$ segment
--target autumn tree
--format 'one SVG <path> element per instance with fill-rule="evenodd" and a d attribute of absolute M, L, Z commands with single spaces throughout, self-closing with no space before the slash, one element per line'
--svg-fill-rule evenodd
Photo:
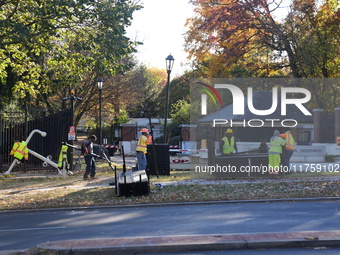
<path fill-rule="evenodd" d="M 192 1 L 196 6 L 195 11 L 196 15 L 187 22 L 189 29 L 186 35 L 186 49 L 194 59 L 208 71 L 211 77 L 225 76 L 230 77 L 238 77 L 232 72 L 236 70 L 243 71 L 244 76 L 253 77 L 286 75 L 290 74 L 294 77 L 336 77 L 339 73 L 339 43 L 338 39 L 339 29 L 339 12 L 336 0 L 325 0 L 319 7 L 315 1 L 303 0 L 293 0 L 287 16 L 282 18 L 280 11 L 284 7 L 282 2 L 259 0 L 223 0 L 219 1 L 211 0 Z M 281 70 L 280 74 L 274 71 Z"/>
<path fill-rule="evenodd" d="M 169 100 L 169 113 L 170 113 L 176 109 L 175 105 L 177 105 L 177 102 L 181 100 L 188 102 L 190 101 L 190 76 L 187 74 L 183 74 L 183 75 L 176 77 L 170 81 Z M 160 117 L 164 117 L 166 104 L 166 91 L 167 87 L 165 85 L 159 95 L 160 107 L 162 110 Z"/>
<path fill-rule="evenodd" d="M 209 0 L 192 1 L 196 6 L 196 15 L 187 22 L 189 29 L 186 35 L 186 49 L 197 65 L 203 77 L 279 77 L 310 78 L 330 78 L 339 77 L 340 51 L 339 37 L 340 21 L 340 13 L 337 0 L 326 0 L 319 2 L 312 0 L 292 0 L 289 6 L 284 6 L 285 2 L 281 2 L 261 0 L 223 0 L 219 1 Z M 312 93 L 312 99 L 309 107 L 323 108 L 328 111 L 332 111 L 339 103 L 339 95 L 340 87 L 339 83 L 323 81 L 318 83 L 312 82 L 305 85 Z"/>
<path fill-rule="evenodd" d="M 300 71 L 301 77 L 316 78 L 330 78 L 339 76 L 340 55 L 340 45 L 338 36 L 340 32 L 340 9 L 338 9 L 338 1 L 328 0 L 324 1 L 319 7 L 317 1 L 305 1 L 297 0 L 292 3 L 291 11 L 284 21 L 285 31 L 290 41 Z"/>
<path fill-rule="evenodd" d="M 162 101 L 160 95 L 166 83 L 166 72 L 157 68 L 149 68 L 142 64 L 131 73 L 131 82 L 133 82 L 135 88 L 137 88 L 136 100 L 130 104 L 129 110 L 131 116 L 138 117 L 150 117 L 154 118 L 158 117 L 163 116 L 162 111 L 165 108 L 162 108 Z"/>

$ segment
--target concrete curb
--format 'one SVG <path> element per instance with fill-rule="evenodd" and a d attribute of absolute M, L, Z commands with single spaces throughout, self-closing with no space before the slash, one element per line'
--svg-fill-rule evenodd
<path fill-rule="evenodd" d="M 74 255 L 87 254 L 134 254 L 157 253 L 184 252 L 227 250 L 257 249 L 272 248 L 292 248 L 315 247 L 325 246 L 328 247 L 340 247 L 340 238 L 335 236 L 340 236 L 340 231 L 305 231 L 307 232 L 285 233 L 230 234 L 224 235 L 205 235 L 183 236 L 144 237 L 128 238 L 101 239 L 73 240 L 50 242 L 39 244 L 36 248 L 46 251 L 58 254 L 70 254 Z"/>

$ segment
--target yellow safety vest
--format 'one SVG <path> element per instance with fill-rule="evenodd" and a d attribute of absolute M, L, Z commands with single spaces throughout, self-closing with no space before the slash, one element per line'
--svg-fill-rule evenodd
<path fill-rule="evenodd" d="M 145 155 L 147 152 L 147 137 L 146 137 L 143 135 L 139 138 L 136 149 L 137 153 L 139 151 L 144 153 Z"/>
<path fill-rule="evenodd" d="M 270 141 L 269 155 L 270 154 L 282 154 L 282 146 L 286 145 L 285 144 L 285 140 L 280 137 L 276 136 L 273 136 Z"/>
<path fill-rule="evenodd" d="M 230 144 L 228 138 L 223 136 L 222 141 L 224 141 L 223 149 L 223 153 L 225 154 L 229 154 L 234 152 L 234 144 L 235 146 L 234 136 L 232 136 L 231 139 Z"/>
<path fill-rule="evenodd" d="M 68 161 L 67 160 L 67 154 L 68 146 L 66 145 L 62 145 L 61 150 L 59 156 L 58 163 L 58 167 L 61 168 L 63 167 L 63 162 L 65 159 L 66 165 Z"/>
<path fill-rule="evenodd" d="M 13 146 L 12 151 L 11 149 L 10 155 L 14 155 L 14 157 L 20 160 L 23 158 L 26 160 L 28 160 L 28 149 L 26 144 L 27 143 L 23 141 L 20 143 L 21 142 L 16 142 Z"/>
<path fill-rule="evenodd" d="M 17 143 L 14 143 L 13 147 L 10 153 L 11 156 L 15 155 L 14 154 L 20 146 L 20 142 L 15 142 Z"/>

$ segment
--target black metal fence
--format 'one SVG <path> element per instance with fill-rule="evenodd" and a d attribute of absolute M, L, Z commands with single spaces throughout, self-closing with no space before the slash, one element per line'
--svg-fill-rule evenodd
<path fill-rule="evenodd" d="M 51 156 L 53 161 L 57 162 L 62 143 L 63 141 L 67 141 L 68 137 L 69 126 L 71 125 L 71 110 L 69 109 L 47 116 L 43 116 L 40 114 L 39 118 L 32 119 L 32 116 L 27 117 L 27 113 L 13 112 L 0 112 L 0 172 L 5 172 L 13 161 L 13 157 L 9 155 L 14 143 L 17 141 L 25 141 L 28 136 L 33 130 L 37 129 L 47 133 L 46 137 L 42 137 L 39 133 L 35 133 L 29 142 L 27 146 L 30 150 L 34 151 L 45 157 L 49 155 Z M 20 164 L 14 171 L 20 170 L 25 171 L 35 169 L 42 169 L 42 161 L 34 156 L 29 155 L 29 160 L 24 162 L 24 164 Z M 52 170 L 53 168 L 49 167 L 45 170 Z"/>

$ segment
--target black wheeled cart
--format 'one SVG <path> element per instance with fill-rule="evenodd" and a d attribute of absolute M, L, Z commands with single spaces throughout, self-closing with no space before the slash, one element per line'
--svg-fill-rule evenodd
<path fill-rule="evenodd" d="M 104 159 L 107 162 L 114 173 L 115 183 L 114 182 L 115 188 L 115 192 L 118 197 L 125 196 L 125 197 L 132 196 L 140 196 L 149 195 L 150 191 L 150 187 L 148 178 L 145 170 L 134 171 L 130 170 L 126 170 L 126 165 L 125 160 L 124 149 L 122 146 L 123 162 L 123 171 L 119 172 L 115 166 L 113 166 L 111 161 L 107 155 L 107 153 L 102 153 L 100 152 L 97 154 L 92 153 L 93 156 Z M 78 150 L 82 150 L 75 146 L 71 145 L 67 143 L 62 143 L 70 147 Z"/>
<path fill-rule="evenodd" d="M 149 180 L 145 170 L 139 170 L 135 171 L 131 170 L 126 170 L 126 166 L 124 150 L 123 146 L 122 145 L 123 167 L 123 171 L 119 172 L 115 170 L 116 191 L 116 195 L 119 196 L 123 196 L 127 197 L 132 196 L 140 196 L 149 195 L 150 191 L 150 189 Z M 117 178 L 117 174 L 118 172 L 118 176 Z"/>

